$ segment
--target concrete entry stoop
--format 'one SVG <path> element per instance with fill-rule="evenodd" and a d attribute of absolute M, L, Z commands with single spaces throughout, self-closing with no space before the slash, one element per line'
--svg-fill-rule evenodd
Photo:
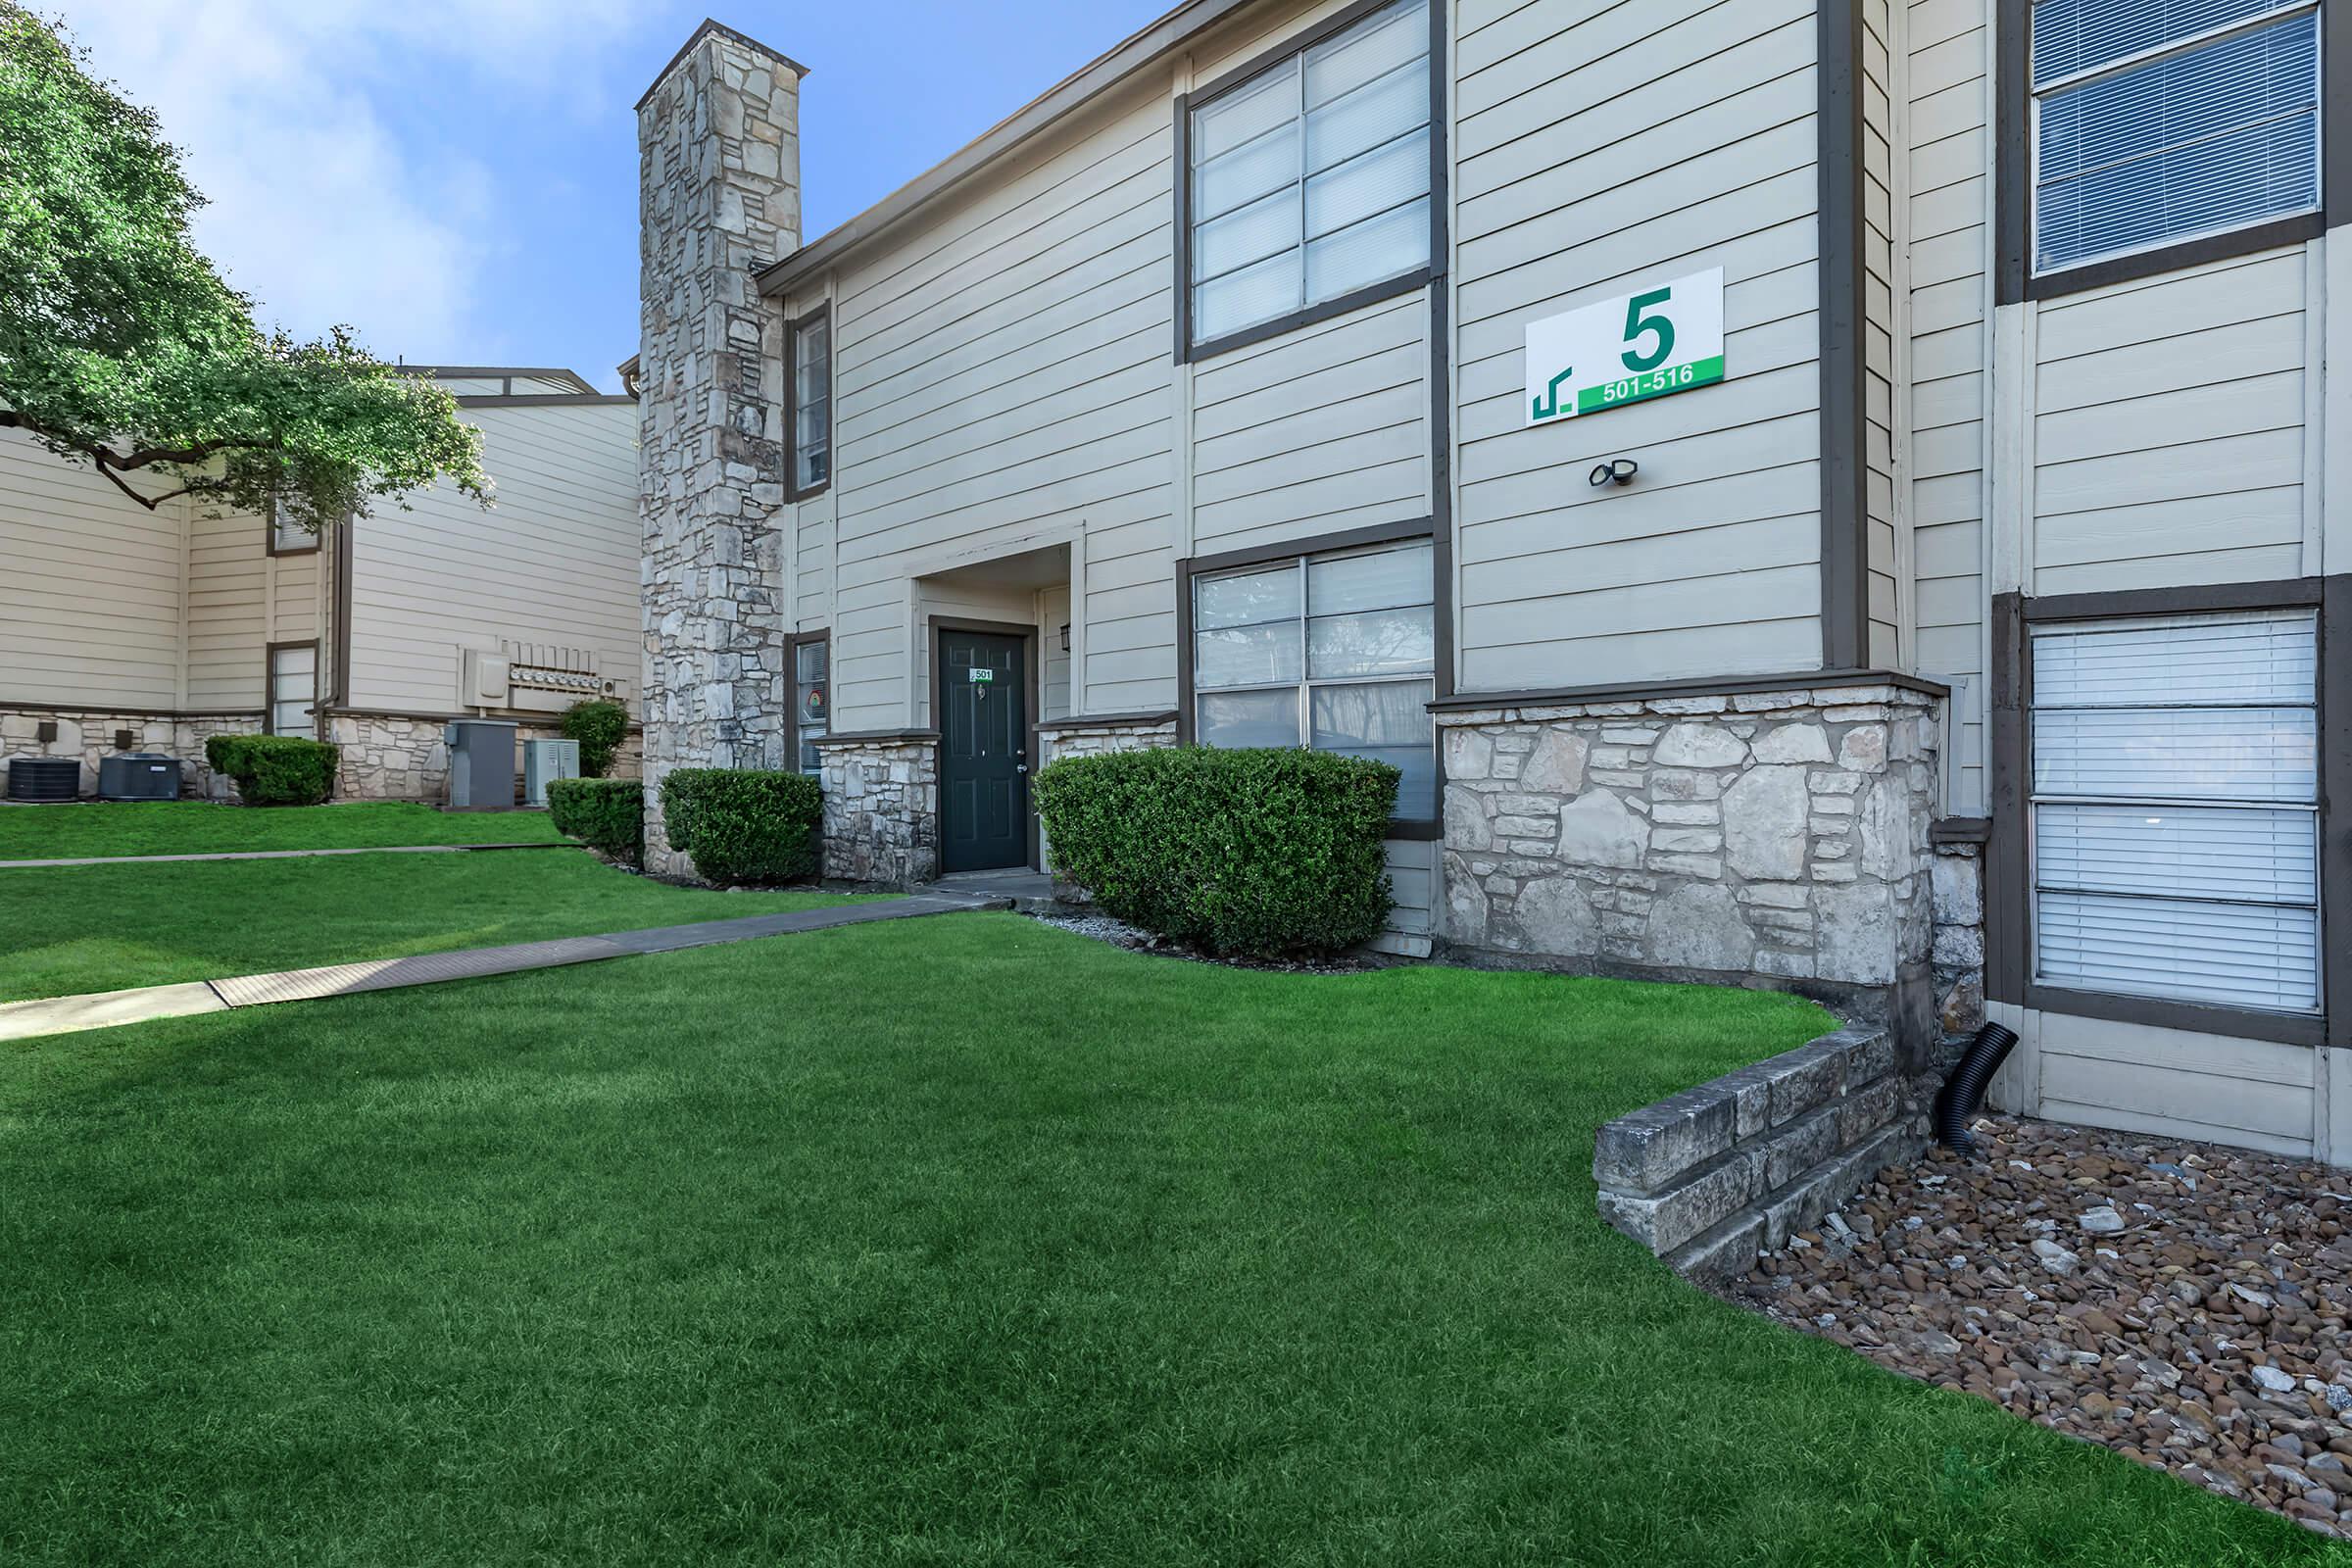
<path fill-rule="evenodd" d="M 1075 906 L 1056 897 L 1054 880 L 1050 874 L 1026 866 L 946 874 L 916 890 L 995 901 L 1009 901 L 1010 906 L 1021 913 L 1067 912 Z"/>

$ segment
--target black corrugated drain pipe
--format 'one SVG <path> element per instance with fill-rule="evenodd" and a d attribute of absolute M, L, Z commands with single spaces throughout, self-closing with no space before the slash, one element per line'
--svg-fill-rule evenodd
<path fill-rule="evenodd" d="M 1980 1029 L 1936 1098 L 1935 1109 L 1936 1127 L 1939 1143 L 1963 1155 L 1974 1152 L 1974 1141 L 1967 1127 L 1980 1106 L 1990 1082 L 2018 1041 L 2018 1036 L 2005 1026 L 1988 1022 Z"/>

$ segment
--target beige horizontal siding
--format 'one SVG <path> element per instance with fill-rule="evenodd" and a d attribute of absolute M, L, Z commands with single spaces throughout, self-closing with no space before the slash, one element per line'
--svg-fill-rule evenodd
<path fill-rule="evenodd" d="M 1458 43 L 1455 292 L 1459 687 L 1511 689 L 1805 667 L 1819 661 L 1819 368 L 1814 15 L 1809 0 L 1665 0 L 1600 8 L 1464 6 Z M 1533 429 L 1523 419 L 1525 324 L 1672 270 L 1725 268 L 1728 380 L 1724 385 Z M 1643 478 L 1632 491 L 1593 492 L 1585 476 L 1598 461 L 1639 453 Z"/>

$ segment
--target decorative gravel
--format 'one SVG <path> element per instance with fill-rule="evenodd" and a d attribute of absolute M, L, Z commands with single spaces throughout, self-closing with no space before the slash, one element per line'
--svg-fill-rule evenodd
<path fill-rule="evenodd" d="M 1984 1117 L 1972 1160 L 1936 1149 L 1916 1168 L 1890 1168 L 1842 1212 L 1764 1258 L 1733 1294 L 1780 1320 L 1840 1343 L 1899 1372 L 1997 1402 L 2034 1422 L 2096 1443 L 2230 1496 L 2283 1513 L 2323 1535 L 2352 1538 L 2352 1173 L 2274 1156 L 2094 1130 Z"/>

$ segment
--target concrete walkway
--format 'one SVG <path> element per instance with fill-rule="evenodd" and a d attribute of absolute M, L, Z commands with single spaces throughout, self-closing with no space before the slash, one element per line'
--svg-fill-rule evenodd
<path fill-rule="evenodd" d="M 1010 906 L 1008 901 L 930 893 L 889 901 L 326 966 L 306 969 L 29 1001 L 0 1004 L 0 1040 L 13 1040 L 246 1007 L 446 982 L 697 948 L 858 924 Z"/>
<path fill-rule="evenodd" d="M 500 851 L 580 849 L 586 847 L 571 841 L 506 843 L 431 846 L 397 846 L 167 855 L 0 860 L 0 870 L 104 865 L 253 860 L 377 854 L 458 854 Z"/>

